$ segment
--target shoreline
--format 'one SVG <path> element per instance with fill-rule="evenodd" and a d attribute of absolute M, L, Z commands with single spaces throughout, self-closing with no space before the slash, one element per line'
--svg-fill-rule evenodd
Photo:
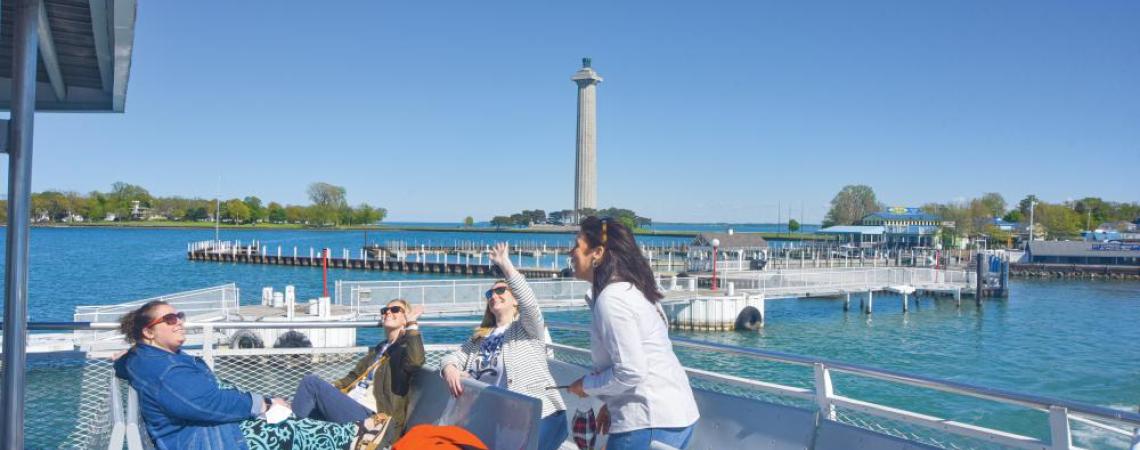
<path fill-rule="evenodd" d="M 574 226 L 528 228 L 465 227 L 445 226 L 399 225 L 360 225 L 329 227 L 317 227 L 295 224 L 266 224 L 246 225 L 220 224 L 218 228 L 230 230 L 336 232 L 345 231 L 397 231 L 444 232 L 501 233 L 541 234 L 574 234 Z M 132 229 L 175 229 L 194 230 L 213 229 L 216 224 L 203 222 L 116 222 L 114 223 L 50 224 L 32 224 L 32 228 L 109 228 Z M 737 234 L 758 235 L 768 240 L 791 241 L 805 240 L 816 241 L 827 241 L 829 237 L 806 233 L 743 232 Z M 659 231 L 639 229 L 633 232 L 639 236 L 694 237 L 703 232 L 694 230 L 681 230 Z"/>

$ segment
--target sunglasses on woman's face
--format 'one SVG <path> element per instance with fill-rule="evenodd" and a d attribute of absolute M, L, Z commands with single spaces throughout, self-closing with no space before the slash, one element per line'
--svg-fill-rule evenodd
<path fill-rule="evenodd" d="M 382 316 L 387 314 L 390 312 L 393 314 L 398 314 L 404 311 L 401 306 L 387 306 L 380 309 L 380 313 Z"/>
<path fill-rule="evenodd" d="M 507 287 L 496 287 L 485 292 L 485 298 L 488 300 L 492 299 L 493 294 L 502 295 L 506 293 L 508 289 Z"/>
<path fill-rule="evenodd" d="M 182 312 L 170 313 L 157 318 L 153 320 L 143 328 L 149 328 L 154 326 L 160 323 L 165 323 L 172 326 L 177 324 L 180 322 L 185 320 L 185 313 Z"/>

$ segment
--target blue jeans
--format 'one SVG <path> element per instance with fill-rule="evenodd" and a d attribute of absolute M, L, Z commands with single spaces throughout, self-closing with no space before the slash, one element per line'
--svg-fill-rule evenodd
<path fill-rule="evenodd" d="M 645 450 L 650 448 L 650 442 L 655 441 L 680 449 L 684 449 L 690 441 L 695 425 L 691 425 L 687 427 L 673 428 L 653 428 L 641 429 L 628 432 L 611 434 L 606 443 L 606 450 Z"/>
<path fill-rule="evenodd" d="M 539 435 L 538 450 L 557 450 L 567 438 L 569 434 L 569 428 L 566 416 L 565 411 L 559 411 L 541 419 L 539 427 Z"/>
<path fill-rule="evenodd" d="M 369 418 L 373 413 L 329 383 L 314 375 L 309 375 L 304 377 L 299 384 L 291 405 L 294 414 L 299 418 L 307 418 L 339 423 L 357 422 Z"/>

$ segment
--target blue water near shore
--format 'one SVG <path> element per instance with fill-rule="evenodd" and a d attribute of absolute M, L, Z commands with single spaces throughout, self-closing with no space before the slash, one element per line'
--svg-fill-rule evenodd
<path fill-rule="evenodd" d="M 769 300 L 767 326 L 759 332 L 673 332 L 678 336 L 833 359 L 968 383 L 1133 410 L 1140 401 L 1140 283 L 1115 281 L 1063 281 L 1013 280 L 1009 299 L 988 301 L 979 310 L 968 300 L 960 310 L 949 299 L 923 299 L 904 316 L 898 297 L 876 294 L 874 316 L 842 311 L 840 299 Z M 32 321 L 70 321 L 75 305 L 110 304 L 233 282 L 242 289 L 242 303 L 257 303 L 262 286 L 296 285 L 300 299 L 320 295 L 321 271 L 310 268 L 264 266 L 187 261 L 185 253 L 186 242 L 213 239 L 213 230 L 66 228 L 37 228 L 32 231 L 29 306 Z M 900 390 L 837 375 L 837 391 L 970 422 L 999 426 L 1039 436 L 1043 431 L 1044 415 L 994 406 L 979 406 L 977 402 L 914 389 Z M 363 232 L 263 231 L 222 231 L 222 239 L 260 240 L 267 245 L 304 248 L 360 248 Z M 715 357 L 681 351 L 682 358 L 690 365 L 802 385 L 810 381 L 810 374 L 734 358 Z M 571 236 L 498 233 L 387 232 L 379 236 L 369 233 L 369 240 L 407 239 L 491 241 L 501 239 L 563 243 Z M 396 273 L 330 270 L 330 279 L 357 280 L 428 278 L 432 276 Z M 548 320 L 584 323 L 588 319 L 584 312 L 549 313 Z"/>

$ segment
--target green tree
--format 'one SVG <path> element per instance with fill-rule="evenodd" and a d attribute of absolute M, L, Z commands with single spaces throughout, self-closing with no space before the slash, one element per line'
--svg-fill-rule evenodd
<path fill-rule="evenodd" d="M 1030 206 L 1032 202 L 1039 202 L 1038 198 L 1034 194 L 1029 194 L 1018 203 L 1018 211 L 1020 211 L 1023 217 L 1030 217 Z"/>
<path fill-rule="evenodd" d="M 511 217 L 505 216 L 494 216 L 489 223 L 497 228 L 501 228 L 505 226 L 510 226 L 514 223 Z"/>
<path fill-rule="evenodd" d="M 251 212 L 246 203 L 238 199 L 231 199 L 223 203 L 222 207 L 222 217 L 227 219 L 236 224 L 245 223 L 251 219 Z"/>
<path fill-rule="evenodd" d="M 1019 223 L 1027 219 L 1021 215 L 1023 214 L 1019 210 L 1015 209 L 1009 211 L 1002 219 L 1005 221 L 1010 222 Z"/>
<path fill-rule="evenodd" d="M 264 207 L 261 199 L 255 196 L 248 196 L 243 199 L 243 201 L 250 211 L 251 221 L 255 223 L 263 221 L 267 218 L 268 214 L 267 210 Z"/>
<path fill-rule="evenodd" d="M 980 200 L 982 206 L 990 218 L 996 217 L 1000 217 L 1005 214 L 1007 205 L 1005 200 L 1000 193 L 985 193 L 979 200 Z"/>
<path fill-rule="evenodd" d="M 308 213 L 307 208 L 295 205 L 290 205 L 285 207 L 285 216 L 288 223 L 298 224 L 307 223 L 308 219 Z"/>
<path fill-rule="evenodd" d="M 318 225 L 339 225 L 343 210 L 347 207 L 346 194 L 345 188 L 322 182 L 317 182 L 309 185 L 307 192 L 312 204 L 309 210 L 311 223 Z"/>
<path fill-rule="evenodd" d="M 380 209 L 375 208 L 366 203 L 359 204 L 353 212 L 354 218 L 353 222 L 358 224 L 371 225 L 375 224 L 381 220 L 381 216 Z"/>
<path fill-rule="evenodd" d="M 800 223 L 796 220 L 794 219 L 790 219 L 788 223 L 788 231 L 791 232 L 797 232 L 799 231 L 801 227 Z"/>
<path fill-rule="evenodd" d="M 1036 208 L 1035 213 L 1035 221 L 1039 224 L 1044 227 L 1048 237 L 1053 238 L 1066 238 L 1075 237 L 1079 234 L 1083 221 L 1080 215 L 1065 205 L 1061 205 L 1044 203 L 1039 203 Z"/>
<path fill-rule="evenodd" d="M 283 223 L 287 221 L 287 218 L 285 208 L 280 204 L 276 202 L 270 202 L 266 207 L 267 220 L 272 223 Z"/>
<path fill-rule="evenodd" d="M 464 224 L 466 227 L 470 227 L 474 226 L 474 218 L 471 216 L 466 216 L 464 220 Z"/>
<path fill-rule="evenodd" d="M 841 225 L 851 225 L 856 224 L 868 215 L 883 209 L 882 205 L 878 202 L 872 188 L 865 185 L 847 185 L 842 188 L 832 200 L 830 209 L 826 215 L 824 221 L 824 226 Z"/>

